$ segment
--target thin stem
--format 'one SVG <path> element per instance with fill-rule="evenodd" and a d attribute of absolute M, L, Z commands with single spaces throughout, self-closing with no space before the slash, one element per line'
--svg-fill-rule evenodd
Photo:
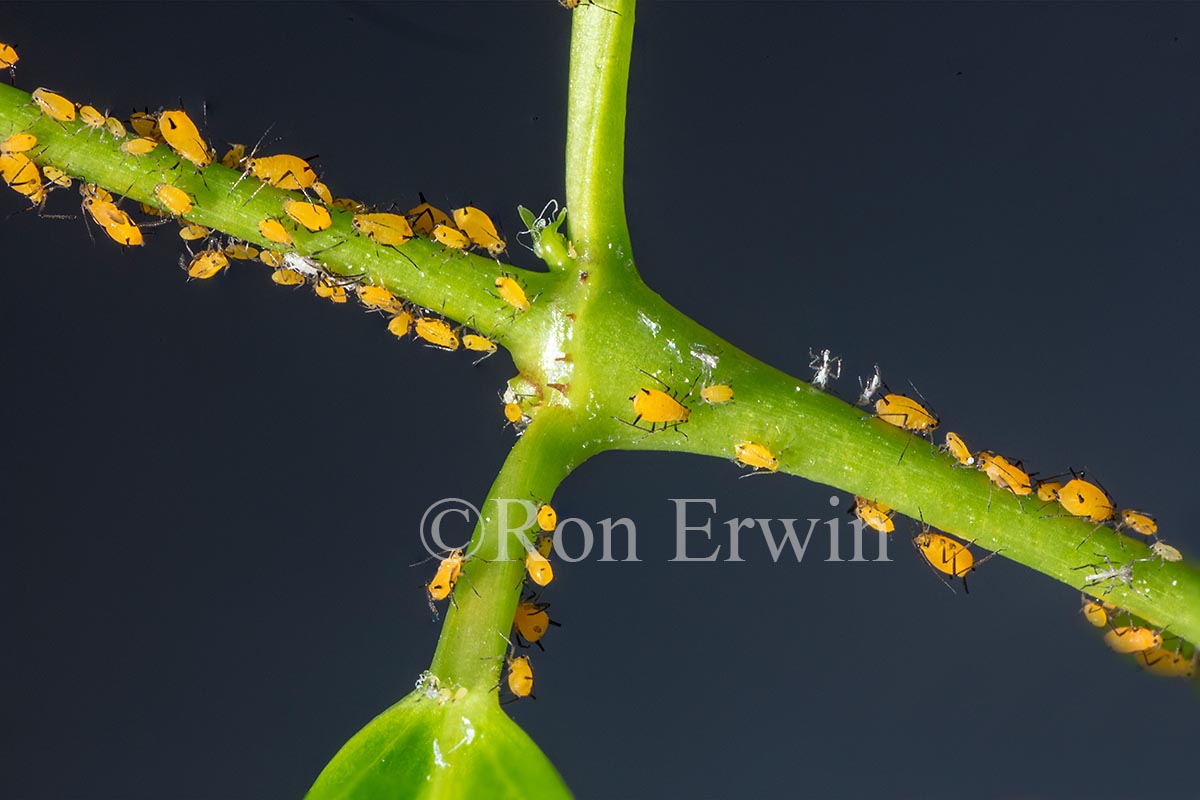
<path fill-rule="evenodd" d="M 566 194 L 571 238 L 582 260 L 598 264 L 617 282 L 624 274 L 635 276 L 623 196 L 624 146 L 627 88 L 633 35 L 635 0 L 613 0 L 602 5 L 583 4 L 574 10 L 570 60 L 566 165 Z"/>
<path fill-rule="evenodd" d="M 559 483 L 582 459 L 574 430 L 574 415 L 561 408 L 547 408 L 536 417 L 510 452 L 487 497 L 467 552 L 471 554 L 455 591 L 430 670 L 441 679 L 476 690 L 486 690 L 497 685 L 513 619 L 523 584 L 525 554 L 532 543 L 529 533 L 535 529 L 532 518 L 522 527 L 525 511 L 519 502 L 537 503 L 550 502 Z M 500 527 L 506 512 L 509 531 Z M 519 533 L 510 532 L 519 526 Z"/>

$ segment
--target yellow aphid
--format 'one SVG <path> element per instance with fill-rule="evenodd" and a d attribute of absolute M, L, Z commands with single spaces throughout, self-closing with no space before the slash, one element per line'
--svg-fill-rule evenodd
<path fill-rule="evenodd" d="M 459 337 L 445 320 L 423 316 L 415 321 L 415 332 L 417 336 L 435 347 L 450 351 L 458 350 L 460 343 Z"/>
<path fill-rule="evenodd" d="M 317 232 L 328 229 L 332 224 L 331 215 L 325 207 L 317 204 L 291 200 L 286 200 L 283 204 L 283 209 L 288 216 L 312 232 Z"/>
<path fill-rule="evenodd" d="M 875 402 L 876 417 L 892 425 L 915 433 L 926 434 L 936 429 L 940 423 L 938 417 L 923 405 L 915 400 L 903 395 L 889 393 Z"/>
<path fill-rule="evenodd" d="M 112 201 L 94 197 L 85 196 L 82 204 L 84 209 L 100 227 L 106 229 L 110 226 L 128 226 L 132 221 L 125 212 L 117 207 Z"/>
<path fill-rule="evenodd" d="M 779 466 L 779 459 L 767 446 L 753 442 L 746 441 L 738 443 L 734 446 L 735 459 L 739 466 L 746 466 L 751 467 L 758 471 L 775 472 Z"/>
<path fill-rule="evenodd" d="M 1123 626 L 1113 628 L 1105 634 L 1104 641 L 1113 651 L 1120 653 L 1131 653 L 1150 650 L 1160 647 L 1162 643 L 1161 633 L 1145 627 L 1135 626 Z"/>
<path fill-rule="evenodd" d="M 514 424 L 520 423 L 524 416 L 520 404 L 515 402 L 509 402 L 504 405 L 504 415 L 507 421 Z"/>
<path fill-rule="evenodd" d="M 1081 478 L 1075 477 L 1060 488 L 1057 493 L 1057 500 L 1069 514 L 1082 517 L 1098 523 L 1112 519 L 1115 514 L 1113 502 L 1102 488 Z"/>
<path fill-rule="evenodd" d="M 469 238 L 464 234 L 454 228 L 447 225 L 441 224 L 433 228 L 432 235 L 434 239 L 448 248 L 456 250 L 464 250 L 469 246 L 470 242 Z"/>
<path fill-rule="evenodd" d="M 8 186 L 19 193 L 28 197 L 34 195 L 42 186 L 41 174 L 36 164 L 22 153 L 0 153 L 0 176 Z"/>
<path fill-rule="evenodd" d="M 369 309 L 382 311 L 391 314 L 404 310 L 403 302 L 383 286 L 360 285 L 357 289 L 359 300 Z"/>
<path fill-rule="evenodd" d="M 553 570 L 548 558 L 536 549 L 531 549 L 527 554 L 525 565 L 530 578 L 534 583 L 540 586 L 547 586 L 553 579 Z"/>
<path fill-rule="evenodd" d="M 182 225 L 179 233 L 180 237 L 186 241 L 194 241 L 206 238 L 211 234 L 211 230 L 204 226 L 193 223 L 180 224 Z"/>
<path fill-rule="evenodd" d="M 1140 667 L 1153 674 L 1164 677 L 1178 677 L 1191 678 L 1197 674 L 1197 657 L 1194 653 L 1193 658 L 1187 658 L 1177 651 L 1169 651 L 1157 646 L 1157 648 L 1136 652 L 1135 659 Z"/>
<path fill-rule="evenodd" d="M 131 114 L 129 121 L 132 128 L 137 136 L 157 141 L 161 141 L 161 133 L 159 130 L 157 118 L 146 112 L 135 112 Z"/>
<path fill-rule="evenodd" d="M 678 425 L 688 421 L 691 411 L 671 394 L 662 390 L 642 387 L 633 397 L 629 398 L 632 402 L 635 416 L 634 425 L 641 421 L 651 423 L 652 433 L 655 425 Z"/>
<path fill-rule="evenodd" d="M 130 218 L 126 221 L 119 224 L 110 225 L 104 228 L 105 232 L 111 239 L 124 246 L 140 246 L 144 244 L 143 236 L 139 227 Z"/>
<path fill-rule="evenodd" d="M 36 164 L 21 153 L 14 154 L 0 154 L 0 176 L 9 187 L 28 198 L 36 204 L 40 204 L 45 198 L 45 191 L 42 183 L 41 174 Z"/>
<path fill-rule="evenodd" d="M 279 220 L 272 218 L 268 218 L 258 222 L 258 230 L 263 237 L 275 243 L 287 246 L 292 244 L 293 240 L 291 235 Z"/>
<path fill-rule="evenodd" d="M 895 525 L 892 518 L 894 511 L 889 507 L 881 503 L 875 502 L 859 496 L 854 496 L 855 504 L 854 513 L 866 526 L 883 533 L 890 533 L 894 531 Z"/>
<path fill-rule="evenodd" d="M 727 385 L 712 385 L 703 387 L 700 389 L 700 396 L 703 401 L 711 405 L 717 405 L 727 403 L 733 399 L 734 395 L 733 389 Z"/>
<path fill-rule="evenodd" d="M 223 252 L 216 250 L 207 250 L 199 253 L 193 257 L 187 268 L 187 273 L 190 278 L 205 280 L 213 277 L 229 266 L 229 260 Z"/>
<path fill-rule="evenodd" d="M 465 560 L 462 549 L 456 549 L 440 562 L 437 572 L 427 586 L 427 590 L 431 601 L 440 601 L 446 599 L 453 590 L 461 575 Z"/>
<path fill-rule="evenodd" d="M 1158 529 L 1157 521 L 1147 513 L 1131 509 L 1123 509 L 1120 513 L 1121 519 L 1120 528 L 1129 529 L 1144 536 L 1156 536 Z"/>
<path fill-rule="evenodd" d="M 306 160 L 293 155 L 282 154 L 271 156 L 248 159 L 245 163 L 249 174 L 268 184 L 284 190 L 303 190 L 312 187 L 317 181 L 317 175 Z"/>
<path fill-rule="evenodd" d="M 244 243 L 231 243 L 224 248 L 224 253 L 231 258 L 241 260 L 253 260 L 259 257 L 259 250 L 251 245 Z"/>
<path fill-rule="evenodd" d="M 138 137 L 123 142 L 120 149 L 127 154 L 137 157 L 147 154 L 155 149 L 158 144 L 155 140 L 143 137 Z"/>
<path fill-rule="evenodd" d="M 78 112 L 78 117 L 81 122 L 94 130 L 99 130 L 105 127 L 106 115 L 90 105 L 84 105 L 79 107 Z"/>
<path fill-rule="evenodd" d="M 122 140 L 128 135 L 124 124 L 118 119 L 114 117 L 107 117 L 104 124 L 107 131 L 114 140 Z"/>
<path fill-rule="evenodd" d="M 76 120 L 76 108 L 73 102 L 61 95 L 44 88 L 37 88 L 32 93 L 32 99 L 39 107 L 43 114 L 59 122 L 66 122 Z"/>
<path fill-rule="evenodd" d="M 193 207 L 193 200 L 186 192 L 171 184 L 161 183 L 155 187 L 154 193 L 165 210 L 177 216 L 181 216 L 190 212 Z"/>
<path fill-rule="evenodd" d="M 45 180 L 51 184 L 63 188 L 69 188 L 73 185 L 73 181 L 71 177 L 60 169 L 52 165 L 45 165 L 42 169 Z"/>
<path fill-rule="evenodd" d="M 90 184 L 81 184 L 80 192 L 83 197 L 82 204 L 84 209 L 100 227 L 106 228 L 110 225 L 125 225 L 131 222 L 127 215 L 116 206 L 110 193 L 103 188 Z M 3 171 L 4 156 L 0 156 L 0 172 Z"/>
<path fill-rule="evenodd" d="M 29 193 L 25 195 L 32 205 L 39 208 L 44 205 L 48 196 L 48 184 L 42 184 L 35 187 Z"/>
<path fill-rule="evenodd" d="M 1044 502 L 1050 502 L 1058 499 L 1058 491 L 1062 488 L 1063 483 L 1059 481 L 1050 480 L 1040 483 L 1037 490 L 1037 494 L 1040 500 Z"/>
<path fill-rule="evenodd" d="M 969 593 L 966 576 L 979 565 L 994 557 L 995 552 L 977 563 L 967 545 L 940 533 L 934 532 L 927 527 L 913 539 L 914 545 L 928 564 L 936 570 L 948 576 L 960 578 L 963 582 L 964 590 Z"/>
<path fill-rule="evenodd" d="M 398 338 L 402 338 L 408 334 L 412 326 L 414 320 L 413 315 L 406 311 L 400 311 L 391 318 L 388 323 L 387 328 L 389 332 Z"/>
<path fill-rule="evenodd" d="M 523 288 L 513 277 L 506 275 L 500 275 L 495 280 L 495 286 L 501 299 L 521 312 L 529 311 L 530 303 Z"/>
<path fill-rule="evenodd" d="M 549 626 L 559 624 L 550 619 L 547 610 L 550 604 L 546 603 L 533 602 L 531 594 L 529 599 L 525 599 L 519 602 L 514 616 L 514 625 L 519 636 L 530 644 L 537 644 L 547 631 Z"/>
<path fill-rule="evenodd" d="M 517 698 L 524 698 L 532 695 L 534 680 L 529 658 L 526 655 L 511 659 L 508 663 L 508 669 L 507 684 L 510 692 Z"/>
<path fill-rule="evenodd" d="M 1089 597 L 1084 594 L 1081 610 L 1081 612 L 1088 623 L 1096 627 L 1106 627 L 1108 624 L 1110 611 L 1115 610 L 1115 606 Z"/>
<path fill-rule="evenodd" d="M 19 60 L 19 54 L 13 46 L 4 43 L 0 43 L 0 69 L 9 69 L 15 76 L 15 65 Z"/>
<path fill-rule="evenodd" d="M 369 238 L 380 245 L 398 247 L 411 240 L 414 234 L 411 226 L 406 218 L 397 214 L 381 213 L 355 213 L 352 220 L 352 225 L 355 231 Z"/>
<path fill-rule="evenodd" d="M 548 503 L 540 506 L 537 512 L 537 522 L 540 529 L 545 532 L 552 532 L 557 528 L 558 522 L 557 511 Z"/>
<path fill-rule="evenodd" d="M 282 266 L 284 262 L 284 254 L 278 251 L 264 249 L 259 252 L 259 260 L 266 265 L 273 268 Z"/>
<path fill-rule="evenodd" d="M 491 355 L 497 352 L 498 348 L 497 344 L 488 338 L 478 334 L 471 333 L 463 335 L 462 340 L 462 346 L 467 350 L 486 354 L 475 362 L 477 364 Z"/>
<path fill-rule="evenodd" d="M 214 160 L 215 155 L 202 137 L 196 125 L 184 111 L 180 110 L 163 111 L 158 117 L 158 128 L 167 145 L 181 157 L 199 168 L 207 167 Z"/>
<path fill-rule="evenodd" d="M 678 430 L 678 425 L 688 422 L 690 410 L 671 393 L 657 389 L 640 388 L 636 395 L 629 398 L 632 402 L 635 417 L 631 425 L 639 427 L 639 422 L 650 422 L 650 432 L 654 432 L 660 424 L 664 428 L 671 426 Z"/>
<path fill-rule="evenodd" d="M 506 243 L 499 235 L 493 222 L 486 213 L 475 207 L 468 206 L 452 210 L 455 226 L 469 238 L 472 244 L 485 250 L 493 257 L 503 254 L 506 248 Z"/>
<path fill-rule="evenodd" d="M 367 206 L 359 201 L 349 198 L 341 197 L 332 199 L 330 204 L 335 208 L 353 213 L 367 212 Z"/>
<path fill-rule="evenodd" d="M 1033 491 L 1032 482 L 1028 474 L 1022 469 L 1019 462 L 1015 463 L 1011 462 L 1003 456 L 984 450 L 977 454 L 977 468 L 985 473 L 993 484 L 1000 488 L 1009 490 L 1019 497 L 1030 495 Z"/>
<path fill-rule="evenodd" d="M 114 199 L 112 194 L 102 187 L 92 184 L 81 184 L 80 189 L 80 193 L 87 199 L 91 199 L 105 203 L 113 203 Z"/>
<path fill-rule="evenodd" d="M 596 3 L 591 0 L 558 0 L 559 4 L 566 10 L 573 11 L 582 6 L 587 6 L 594 7 L 607 12 L 620 16 L 619 12 L 612 9 L 607 8 Z"/>
<path fill-rule="evenodd" d="M 303 285 L 306 281 L 305 276 L 297 271 L 286 268 L 278 268 L 273 271 L 271 275 L 271 280 L 275 283 L 282 286 L 296 286 Z M 263 251 L 265 253 L 271 251 Z"/>
<path fill-rule="evenodd" d="M 319 278 L 314 284 L 314 292 L 320 297 L 327 299 L 336 304 L 343 304 L 347 302 L 347 294 L 344 286 L 334 284 L 323 278 Z"/>
<path fill-rule="evenodd" d="M 960 465 L 965 466 L 975 466 L 975 458 L 960 436 L 952 431 L 945 434 L 945 443 L 944 450 L 957 460 Z"/>
<path fill-rule="evenodd" d="M 14 133 L 6 139 L 0 145 L 0 152 L 9 154 L 25 152 L 36 146 L 38 140 L 35 135 L 28 133 Z"/>
<path fill-rule="evenodd" d="M 235 143 L 230 145 L 230 149 L 223 155 L 220 162 L 222 165 L 231 169 L 237 169 L 241 167 L 245 157 L 245 145 Z"/>
<path fill-rule="evenodd" d="M 334 201 L 332 195 L 327 185 L 317 180 L 311 187 L 314 193 L 326 204 L 330 204 Z"/>
<path fill-rule="evenodd" d="M 451 226 L 452 222 L 449 216 L 439 209 L 429 204 L 425 199 L 423 194 L 419 193 L 420 204 L 407 211 L 406 215 L 415 231 L 425 236 L 432 236 L 435 228 L 440 225 Z"/>

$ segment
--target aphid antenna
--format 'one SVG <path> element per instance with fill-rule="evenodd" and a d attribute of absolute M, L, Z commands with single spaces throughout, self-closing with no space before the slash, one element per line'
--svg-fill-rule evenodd
<path fill-rule="evenodd" d="M 6 219 L 10 218 L 15 214 L 37 209 L 39 219 L 47 219 L 72 220 L 76 219 L 76 215 L 58 214 L 47 214 L 42 212 L 40 206 L 31 206 L 8 215 Z"/>
<path fill-rule="evenodd" d="M 909 445 L 910 445 L 913 437 L 913 432 L 909 431 L 903 448 L 897 461 L 897 466 L 901 463 Z M 989 495 L 989 502 L 988 507 L 990 511 L 990 492 Z"/>
<path fill-rule="evenodd" d="M 239 184 L 249 173 L 248 167 L 250 160 L 254 158 L 259 148 L 276 123 L 272 122 L 267 128 L 256 143 L 249 154 L 243 156 L 243 164 L 246 168 L 230 189 L 228 194 L 232 194 Z"/>
<path fill-rule="evenodd" d="M 425 275 L 424 271 L 419 266 L 412 258 L 405 253 L 397 246 L 393 246 L 392 249 L 397 253 L 403 257 L 423 276 Z"/>
<path fill-rule="evenodd" d="M 1077 550 L 1093 536 L 1095 532 L 1104 526 L 1104 522 L 1101 522 L 1093 527 L 1089 532 L 1089 534 L 1078 544 L 1077 544 L 1075 549 Z M 1124 550 L 1124 546 L 1120 542 L 1120 537 L 1118 534 L 1118 540 L 1122 550 Z M 1052 515 L 1055 516 L 1065 516 L 1063 515 Z M 1065 515 L 1069 517 L 1073 515 Z"/>
<path fill-rule="evenodd" d="M 440 556 L 435 554 L 431 554 L 425 558 L 413 563 L 409 564 L 410 568 L 419 566 L 424 564 L 434 559 L 444 560 L 447 556 Z"/>
<path fill-rule="evenodd" d="M 9 213 L 3 218 L 7 220 L 21 214 L 31 211 L 36 211 L 39 219 L 76 219 L 74 215 L 47 214 L 43 212 L 44 207 L 44 202 L 41 204 L 32 204 Z M 89 237 L 91 238 L 90 228 L 89 230 Z M 92 242 L 96 243 L 93 237 Z M 87 224 L 85 218 L 85 225 Z"/>
<path fill-rule="evenodd" d="M 928 406 L 928 402 L 917 386 L 913 382 L 910 378 L 908 383 L 921 400 L 924 405 Z"/>

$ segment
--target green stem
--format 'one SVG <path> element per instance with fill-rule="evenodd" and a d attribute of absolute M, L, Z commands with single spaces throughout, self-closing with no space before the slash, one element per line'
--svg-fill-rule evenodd
<path fill-rule="evenodd" d="M 4 134 L 25 129 L 38 137 L 38 146 L 30 155 L 40 165 L 53 164 L 69 174 L 135 201 L 158 206 L 153 189 L 163 181 L 178 186 L 194 198 L 194 209 L 184 216 L 187 220 L 269 249 L 288 250 L 261 237 L 257 224 L 266 217 L 283 217 L 283 200 L 304 198 L 299 193 L 283 191 L 243 177 L 239 172 L 215 163 L 200 171 L 162 145 L 147 155 L 134 157 L 121 152 L 120 143 L 77 122 L 61 124 L 41 115 L 28 93 L 0 83 L 0 129 Z M 300 228 L 293 233 L 296 253 L 315 256 L 329 271 L 342 275 L 362 275 L 365 282 L 381 285 L 405 299 L 474 328 L 515 351 L 540 349 L 543 333 L 514 314 L 514 309 L 496 296 L 494 282 L 501 271 L 518 276 L 530 296 L 551 291 L 559 281 L 555 276 L 523 270 L 472 254 L 450 253 L 433 240 L 416 238 L 402 246 L 402 253 L 353 233 L 350 213 L 330 208 L 334 226 L 316 234 Z"/>
<path fill-rule="evenodd" d="M 439 679 L 477 691 L 496 687 L 523 582 L 524 556 L 531 543 L 532 524 L 523 527 L 521 534 L 505 533 L 501 528 L 501 503 L 507 503 L 509 527 L 520 525 L 525 511 L 518 503 L 550 502 L 558 485 L 582 460 L 574 430 L 574 416 L 562 408 L 547 408 L 538 415 L 512 449 L 481 508 L 481 515 L 467 551 L 470 555 L 454 594 L 430 669 Z"/>
<path fill-rule="evenodd" d="M 582 260 L 614 265 L 612 280 L 619 281 L 622 275 L 635 276 L 623 196 L 624 146 L 627 88 L 633 35 L 635 0 L 613 0 L 600 6 L 583 4 L 573 12 L 568 110 L 566 166 L 566 195 L 571 237 Z"/>
<path fill-rule="evenodd" d="M 692 415 L 679 433 L 668 431 L 647 435 L 603 413 L 588 420 L 589 448 L 662 450 L 703 454 L 732 460 L 737 442 L 750 441 L 766 445 L 780 458 L 780 470 L 884 503 L 913 518 L 1004 555 L 1071 586 L 1101 595 L 1109 583 L 1085 588 L 1085 578 L 1105 568 L 1105 555 L 1117 566 L 1150 556 L 1147 545 L 1077 518 L 1066 518 L 1057 502 L 1046 506 L 1034 496 L 1020 500 L 1008 491 L 993 488 L 982 472 L 958 467 L 952 458 L 932 448 L 927 442 L 873 417 L 869 409 L 854 406 L 758 361 L 689 320 L 646 287 L 629 287 L 618 296 L 601 296 L 594 302 L 580 347 L 590 355 L 577 366 L 580 373 L 604 377 L 588 384 L 598 409 L 619 409 L 617 416 L 630 423 L 634 417 L 629 399 L 641 388 L 662 388 L 638 370 L 654 372 L 685 396 Z M 1200 641 L 1200 570 L 1186 563 L 1146 562 L 1133 564 L 1136 592 L 1118 581 L 1106 598 L 1139 616 L 1193 642 Z M 697 376 L 701 383 L 726 383 L 735 389 L 734 402 L 713 408 L 698 400 Z M 718 357 L 710 376 L 694 352 Z"/>

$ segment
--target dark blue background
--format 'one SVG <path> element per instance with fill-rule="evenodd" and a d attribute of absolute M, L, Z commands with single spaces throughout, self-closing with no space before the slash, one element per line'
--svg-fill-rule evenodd
<path fill-rule="evenodd" d="M 648 282 L 719 334 L 781 368 L 804 375 L 810 346 L 845 355 L 844 393 L 878 361 L 895 385 L 911 379 L 967 443 L 1018 456 L 1043 475 L 1087 465 L 1123 503 L 1153 509 L 1168 541 L 1200 553 L 1190 522 L 1197 445 L 1194 311 L 1200 211 L 1200 8 L 1194 5 L 807 5 L 646 3 L 640 10 L 630 88 L 626 201 L 639 265 Z M 238 265 L 215 281 L 187 284 L 175 265 L 182 246 L 168 226 L 136 253 L 89 240 L 82 223 L 19 215 L 0 224 L 3 457 L 3 765 L 0 794 L 16 798 L 298 798 L 343 741 L 412 686 L 437 641 L 420 585 L 429 576 L 415 532 L 423 508 L 445 495 L 481 499 L 512 440 L 495 396 L 512 367 L 503 354 L 473 369 L 469 359 L 393 341 L 377 318 L 272 285 L 261 267 Z M 732 463 L 681 456 L 604 454 L 573 474 L 555 500 L 562 516 L 635 518 L 642 564 L 562 563 L 546 596 L 562 625 L 534 658 L 540 701 L 510 707 L 581 797 L 1079 797 L 1186 796 L 1194 753 L 1194 689 L 1139 673 L 1079 618 L 1076 592 L 1000 558 L 975 575 L 971 596 L 951 595 L 898 535 L 891 564 L 776 564 L 749 547 L 746 564 L 671 564 L 672 497 L 717 498 L 719 517 L 827 517 L 830 489 L 782 476 L 741 481 Z M 517 203 L 537 208 L 561 190 L 569 14 L 549 0 L 534 4 L 6 5 L 1 38 L 21 46 L 18 82 L 112 109 L 205 102 L 211 139 L 253 142 L 272 122 L 280 151 L 315 154 L 333 191 L 378 203 L 425 194 L 443 206 L 474 202 L 515 232 Z M 22 207 L 15 194 L 2 195 L 0 213 Z"/>

